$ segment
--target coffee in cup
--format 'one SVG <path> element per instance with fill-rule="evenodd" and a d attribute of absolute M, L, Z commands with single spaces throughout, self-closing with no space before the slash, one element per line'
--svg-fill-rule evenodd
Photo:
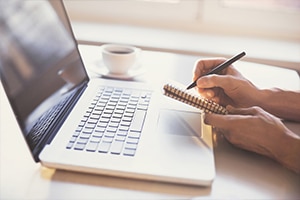
<path fill-rule="evenodd" d="M 111 44 L 104 44 L 106 45 L 102 45 L 102 57 L 104 65 L 106 66 L 110 74 L 126 74 L 130 69 L 132 67 L 137 63 L 138 58 L 140 51 L 140 49 L 136 47 L 127 45 Z"/>

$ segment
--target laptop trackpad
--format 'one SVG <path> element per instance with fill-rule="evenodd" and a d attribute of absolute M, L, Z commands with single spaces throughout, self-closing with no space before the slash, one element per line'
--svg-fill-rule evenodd
<path fill-rule="evenodd" d="M 189 112 L 184 111 L 166 110 L 161 110 L 160 112 L 158 124 L 158 129 L 159 133 L 171 134 L 175 135 L 188 136 L 196 136 L 201 137 L 201 113 Z"/>

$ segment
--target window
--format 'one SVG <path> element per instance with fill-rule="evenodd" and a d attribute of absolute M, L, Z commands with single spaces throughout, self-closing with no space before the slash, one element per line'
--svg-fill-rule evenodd
<path fill-rule="evenodd" d="M 158 26 L 162 25 L 164 26 L 170 23 L 178 22 L 181 23 L 188 21 L 194 20 L 197 18 L 197 14 L 201 1 L 194 0 L 190 1 L 182 0 L 108 0 L 101 1 L 97 0 L 86 1 L 82 0 L 77 0 L 75 1 L 65 1 L 65 4 L 70 15 L 74 20 L 83 20 L 105 22 L 109 22 L 125 24 L 134 24 L 150 26 Z"/>
<path fill-rule="evenodd" d="M 300 5 L 299 0 L 108 0 L 91 0 L 87 1 L 83 0 L 65 0 L 67 10 L 72 20 L 110 23 L 121 24 L 127 24 L 152 27 L 177 29 L 185 31 L 196 31 L 208 33 L 217 33 L 231 35 L 253 36 L 282 39 L 295 40 L 300 41 Z"/>
<path fill-rule="evenodd" d="M 224 4 L 225 5 L 231 7 L 249 8 L 253 9 L 252 8 L 260 10 L 264 10 L 268 11 L 275 10 L 284 10 L 289 12 L 290 11 L 299 11 L 300 7 L 300 1 L 298 0 L 223 0 Z"/>
<path fill-rule="evenodd" d="M 227 28 L 227 33 L 237 33 L 249 36 L 261 36 L 270 38 L 270 37 L 274 38 L 293 39 L 300 40 L 300 5 L 298 0 L 222 0 L 218 1 L 214 0 L 212 1 L 206 1 L 203 17 L 206 17 L 205 22 L 221 26 L 223 30 Z"/>

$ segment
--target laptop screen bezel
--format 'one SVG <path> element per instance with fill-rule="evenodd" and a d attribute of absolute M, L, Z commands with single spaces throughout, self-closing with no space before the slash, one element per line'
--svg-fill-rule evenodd
<path fill-rule="evenodd" d="M 57 16 L 63 24 L 65 29 L 70 36 L 70 38 L 74 44 L 74 51 L 78 57 L 78 61 L 82 67 L 82 69 L 84 72 L 84 79 L 77 85 L 72 88 L 72 92 L 74 91 L 75 95 L 70 101 L 70 106 L 66 106 L 68 109 L 68 111 L 63 111 L 63 118 L 59 119 L 65 119 L 70 112 L 70 111 L 76 103 L 81 95 L 85 89 L 89 80 L 89 78 L 85 68 L 78 48 L 78 44 L 76 40 L 75 36 L 73 32 L 69 17 L 68 17 L 63 1 L 59 0 L 60 1 L 48 1 L 51 8 L 55 12 Z M 46 144 L 50 143 L 63 123 L 63 120 L 57 123 L 55 128 L 50 132 L 46 132 L 47 137 L 42 137 L 44 138 L 34 149 L 30 149 L 33 157 L 36 162 L 40 162 L 38 156 Z M 24 133 L 24 120 L 18 119 L 18 112 L 16 108 L 17 107 L 14 103 L 13 99 L 9 95 L 9 87 L 8 87 L 4 77 L 4 75 L 1 70 L 0 76 L 2 84 L 9 100 L 9 102 L 13 110 L 18 123 L 21 130 L 28 146 L 28 142 L 26 137 Z"/>

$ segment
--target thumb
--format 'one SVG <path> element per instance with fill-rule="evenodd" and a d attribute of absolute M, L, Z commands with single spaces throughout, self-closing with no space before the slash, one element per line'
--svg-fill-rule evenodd
<path fill-rule="evenodd" d="M 205 124 L 213 126 L 218 128 L 227 129 L 230 127 L 230 122 L 229 124 L 231 117 L 227 116 L 228 115 L 211 114 L 205 114 L 204 117 L 204 122 Z"/>

